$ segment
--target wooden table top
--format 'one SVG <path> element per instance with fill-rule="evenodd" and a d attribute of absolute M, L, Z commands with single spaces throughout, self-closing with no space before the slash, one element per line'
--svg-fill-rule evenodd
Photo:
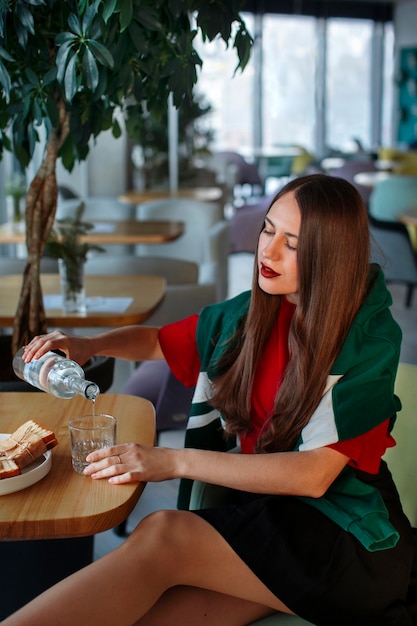
<path fill-rule="evenodd" d="M 123 220 L 119 221 L 107 220 L 91 222 L 95 225 L 95 229 L 81 238 L 81 241 L 97 245 L 126 244 L 161 244 L 176 240 L 184 233 L 184 223 L 180 221 L 158 220 Z M 0 225 L 0 243 L 5 244 L 20 244 L 26 241 L 24 231 L 12 229 L 14 228 L 9 223 Z"/>
<path fill-rule="evenodd" d="M 134 299 L 125 311 L 111 311 L 89 310 L 85 313 L 68 313 L 60 309 L 45 309 L 48 327 L 78 328 L 83 327 L 116 327 L 131 324 L 140 324 L 147 320 L 157 307 L 164 297 L 166 286 L 165 278 L 157 276 L 119 275 L 85 275 L 86 298 L 119 298 L 128 297 Z M 0 326 L 5 327 L 13 325 L 22 283 L 22 275 L 0 276 Z M 41 274 L 41 285 L 43 294 L 60 294 L 60 279 L 58 274 Z"/>
<path fill-rule="evenodd" d="M 119 196 L 118 201 L 131 204 L 139 204 L 159 200 L 180 198 L 191 199 L 203 202 L 215 202 L 221 199 L 223 192 L 220 187 L 196 187 L 194 188 L 184 188 L 176 190 L 163 189 L 161 190 L 156 189 L 144 190 L 130 190 Z"/>
<path fill-rule="evenodd" d="M 28 419 L 32 419 L 44 427 L 54 431 L 59 443 L 52 451 L 52 465 L 50 471 L 43 479 L 31 486 L 18 492 L 0 496 L 0 540 L 21 539 L 41 539 L 92 535 L 117 526 L 131 513 L 145 487 L 144 483 L 115 486 L 104 480 L 93 480 L 76 473 L 72 468 L 68 424 L 69 418 L 91 412 L 91 403 L 80 396 L 67 400 L 60 399 L 45 393 L 35 392 L 5 392 L 0 394 L 0 432 L 12 433 Z M 153 446 L 155 435 L 155 417 L 153 405 L 143 398 L 119 394 L 101 394 L 96 401 L 96 412 L 112 414 L 117 418 L 117 442 L 133 442 Z"/>

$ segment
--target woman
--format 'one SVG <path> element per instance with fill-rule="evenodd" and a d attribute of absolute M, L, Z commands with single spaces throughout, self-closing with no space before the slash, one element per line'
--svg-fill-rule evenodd
<path fill-rule="evenodd" d="M 388 616 L 405 598 L 414 547 L 409 523 L 403 514 L 394 485 L 381 456 L 393 442 L 390 433 L 400 403 L 393 391 L 402 337 L 389 311 L 391 300 L 379 267 L 369 265 L 369 237 L 366 211 L 358 193 L 346 180 L 316 175 L 293 180 L 277 194 L 268 211 L 259 240 L 252 292 L 206 308 L 201 314 L 164 328 L 128 327 L 89 337 L 71 337 L 58 332 L 36 338 L 26 347 L 26 361 L 58 348 L 82 364 L 94 353 L 139 360 L 166 358 L 177 377 L 188 385 L 197 385 L 190 421 L 189 442 L 215 440 L 226 449 L 218 428 L 221 414 L 227 435 L 239 439 L 242 455 L 190 447 L 180 450 L 123 444 L 91 453 L 85 473 L 93 479 L 106 479 L 115 485 L 138 480 L 197 479 L 234 489 L 230 505 L 199 511 L 159 511 L 145 518 L 120 548 L 50 589 L 4 622 L 7 626 L 83 624 L 198 625 L 241 625 L 278 611 L 298 614 L 315 624 L 344 626 L 391 623 Z"/>

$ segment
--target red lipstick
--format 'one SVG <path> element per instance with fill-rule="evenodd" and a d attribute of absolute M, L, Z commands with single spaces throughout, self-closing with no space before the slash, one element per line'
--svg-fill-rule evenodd
<path fill-rule="evenodd" d="M 274 277 L 280 276 L 280 274 L 274 271 L 262 262 L 260 265 L 260 272 L 263 277 L 268 278 L 276 278 Z"/>

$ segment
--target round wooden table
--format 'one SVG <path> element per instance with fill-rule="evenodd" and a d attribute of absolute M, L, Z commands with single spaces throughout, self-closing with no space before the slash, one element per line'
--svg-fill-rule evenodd
<path fill-rule="evenodd" d="M 69 328 L 116 327 L 132 324 L 140 324 L 147 320 L 156 309 L 164 297 L 166 288 L 166 282 L 165 278 L 158 276 L 122 275 L 85 275 L 85 281 L 87 304 L 87 309 L 85 313 L 69 313 L 60 308 L 45 308 L 46 320 L 49 327 Z M 22 283 L 22 275 L 0 276 L 0 291 L 2 295 L 0 302 L 0 327 L 8 327 L 13 326 L 17 305 Z M 41 284 L 43 297 L 60 294 L 60 279 L 58 274 L 41 274 Z M 125 299 L 128 299 L 128 307 L 122 310 L 116 304 Z M 94 305 L 89 309 L 88 300 L 91 296 Z M 115 304 L 112 309 L 112 298 Z"/>
<path fill-rule="evenodd" d="M 79 396 L 69 400 L 63 400 L 42 392 L 0 392 L 0 421 L 2 433 L 10 434 L 29 419 L 54 432 L 59 444 L 51 450 L 52 462 L 50 471 L 44 478 L 24 490 L 0 496 L 0 621 L 49 587 L 92 561 L 94 534 L 113 528 L 123 522 L 133 509 L 146 484 L 138 483 L 115 486 L 104 480 L 94 480 L 76 473 L 72 467 L 68 425 L 69 418 L 91 412 L 91 402 Z M 117 442 L 135 442 L 150 446 L 155 444 L 155 411 L 151 403 L 143 398 L 122 394 L 101 394 L 96 401 L 96 411 L 114 415 L 117 419 Z"/>

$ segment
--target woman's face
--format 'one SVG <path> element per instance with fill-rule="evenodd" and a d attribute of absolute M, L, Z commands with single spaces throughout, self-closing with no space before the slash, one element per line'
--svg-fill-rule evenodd
<path fill-rule="evenodd" d="M 258 262 L 259 274 L 258 283 L 260 288 L 265 292 L 272 295 L 285 295 L 290 302 L 297 303 L 298 297 L 298 278 L 297 253 L 298 239 L 301 221 L 301 214 L 293 192 L 288 192 L 272 205 L 266 216 L 264 226 L 259 238 L 258 253 Z"/>

